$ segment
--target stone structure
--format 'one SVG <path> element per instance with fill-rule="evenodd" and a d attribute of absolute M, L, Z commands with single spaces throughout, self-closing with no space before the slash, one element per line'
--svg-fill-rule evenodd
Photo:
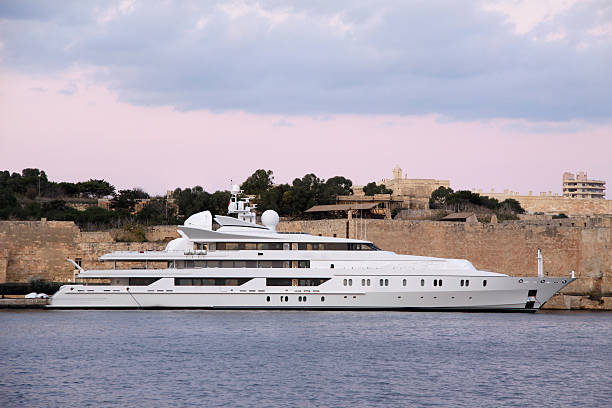
<path fill-rule="evenodd" d="M 163 226 L 151 228 L 147 231 L 147 239 L 154 242 L 135 243 L 131 242 L 115 242 L 110 232 L 82 232 L 72 221 L 0 221 L 0 282 L 27 282 L 32 279 L 37 278 L 60 282 L 73 281 L 74 268 L 65 260 L 69 258 L 80 262 L 84 268 L 111 268 L 112 265 L 99 262 L 97 258 L 106 253 L 118 250 L 155 250 L 164 248 L 167 240 L 179 236 L 174 226 Z"/>
<path fill-rule="evenodd" d="M 589 180 L 586 173 L 582 172 L 578 172 L 575 176 L 573 173 L 565 172 L 563 175 L 563 196 L 569 198 L 603 199 L 605 195 L 605 181 L 599 180 Z"/>
<path fill-rule="evenodd" d="M 406 177 L 402 177 L 402 169 L 397 165 L 393 170 L 393 179 L 384 179 L 378 184 L 383 184 L 388 188 L 393 189 L 392 200 L 402 202 L 402 208 L 411 209 L 427 209 L 430 197 L 432 192 L 441 186 L 448 188 L 450 184 L 449 180 L 423 179 L 410 179 Z M 355 199 L 359 196 L 364 196 L 363 186 L 353 187 Z M 350 196 L 342 196 L 345 197 L 352 197 Z"/>

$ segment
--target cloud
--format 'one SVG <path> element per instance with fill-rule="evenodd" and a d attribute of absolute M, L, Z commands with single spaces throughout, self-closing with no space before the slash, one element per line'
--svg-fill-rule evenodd
<path fill-rule="evenodd" d="M 76 84 L 72 81 L 68 83 L 63 87 L 57 91 L 58 93 L 63 95 L 70 96 L 74 95 L 77 92 L 78 88 Z"/>
<path fill-rule="evenodd" d="M 108 86 L 119 94 L 122 101 L 145 106 L 171 106 L 178 110 L 240 111 L 285 115 L 388 114 L 401 115 L 437 114 L 449 120 L 508 118 L 536 121 L 605 120 L 612 118 L 612 102 L 608 91 L 612 82 L 612 36 L 608 35 L 612 12 L 606 0 L 547 2 L 501 2 L 488 7 L 454 0 L 401 2 L 338 1 L 286 2 L 267 1 L 249 2 L 148 1 L 145 6 L 136 2 L 5 2 L 0 5 L 0 35 L 4 45 L 0 50 L 0 68 L 33 74 L 52 74 L 80 68 L 88 70 L 89 79 Z"/>

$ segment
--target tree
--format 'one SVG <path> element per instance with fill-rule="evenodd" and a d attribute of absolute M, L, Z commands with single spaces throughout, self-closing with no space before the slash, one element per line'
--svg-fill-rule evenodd
<path fill-rule="evenodd" d="M 502 212 L 509 212 L 519 214 L 523 214 L 525 211 L 517 200 L 509 198 L 501 202 L 498 206 L 498 210 Z"/>
<path fill-rule="evenodd" d="M 445 186 L 441 186 L 437 188 L 439 189 L 434 190 L 431 195 L 429 201 L 429 209 L 435 209 L 444 208 L 445 203 L 448 196 L 453 193 L 453 189 L 449 187 L 449 188 L 443 187 Z"/>
<path fill-rule="evenodd" d="M 134 211 L 135 204 L 137 200 L 142 199 L 148 199 L 149 195 L 140 188 L 121 190 L 115 195 L 111 201 L 111 208 L 118 210 L 126 210 L 130 212 Z"/>
<path fill-rule="evenodd" d="M 259 197 L 265 192 L 271 188 L 273 184 L 273 172 L 270 170 L 258 169 L 242 183 L 240 187 L 245 194 L 258 196 Z"/>
<path fill-rule="evenodd" d="M 386 188 L 385 184 L 378 185 L 374 182 L 370 182 L 370 183 L 363 187 L 364 194 L 367 196 L 372 196 L 376 194 L 392 194 L 394 190 Z"/>
<path fill-rule="evenodd" d="M 76 185 L 79 191 L 79 193 L 88 197 L 102 197 L 114 194 L 115 192 L 115 187 L 108 182 L 104 180 L 100 179 L 91 179 L 85 182 L 80 182 Z M 133 191 L 138 190 L 146 195 L 146 197 L 136 197 L 139 198 L 148 198 L 148 194 L 141 190 L 137 188 L 132 190 Z M 124 191 L 131 191 L 129 190 L 121 190 Z"/>
<path fill-rule="evenodd" d="M 179 212 L 186 218 L 198 212 L 209 210 L 211 205 L 211 195 L 205 191 L 201 186 L 194 186 L 196 187 L 183 189 L 177 188 L 173 193 L 173 197 L 176 201 L 179 208 Z"/>
<path fill-rule="evenodd" d="M 336 176 L 327 180 L 324 185 L 322 195 L 319 204 L 331 204 L 336 202 L 336 197 L 340 195 L 349 195 L 353 194 L 352 185 L 352 181 L 342 176 Z"/>

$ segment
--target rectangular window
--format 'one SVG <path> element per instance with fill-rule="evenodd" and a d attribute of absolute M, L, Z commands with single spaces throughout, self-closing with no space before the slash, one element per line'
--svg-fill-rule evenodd
<path fill-rule="evenodd" d="M 175 278 L 175 286 L 239 286 L 251 280 L 251 278 Z"/>
<path fill-rule="evenodd" d="M 220 261 L 220 267 L 223 268 L 233 268 L 234 266 L 234 261 L 224 260 L 222 261 Z"/>
<path fill-rule="evenodd" d="M 147 286 L 162 278 L 146 277 L 135 277 L 133 278 L 129 278 L 129 285 L 132 286 Z"/>
<path fill-rule="evenodd" d="M 323 283 L 329 280 L 329 278 L 297 278 L 266 278 L 266 285 L 269 286 L 318 286 Z"/>

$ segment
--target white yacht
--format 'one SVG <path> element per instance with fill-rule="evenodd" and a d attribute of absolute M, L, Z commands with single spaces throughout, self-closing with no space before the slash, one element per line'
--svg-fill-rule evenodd
<path fill-rule="evenodd" d="M 233 186 L 228 212 L 238 216 L 214 216 L 218 228 L 213 230 L 213 216 L 207 211 L 192 215 L 178 229 L 180 237 L 168 243 L 164 251 L 120 251 L 103 255 L 100 260 L 112 263 L 112 269 L 84 270 L 77 265 L 79 283 L 64 285 L 51 299 L 49 308 L 166 308 L 351 310 L 510 311 L 535 312 L 545 304 L 554 294 L 573 281 L 573 277 L 543 277 L 541 271 L 537 277 L 516 277 L 477 269 L 467 260 L 401 255 L 379 249 L 371 242 L 364 240 L 314 236 L 303 233 L 284 233 L 275 231 L 280 217 L 271 209 L 261 214 L 262 225 L 257 224 L 254 209 L 248 198 L 240 199 L 239 187 Z"/>

